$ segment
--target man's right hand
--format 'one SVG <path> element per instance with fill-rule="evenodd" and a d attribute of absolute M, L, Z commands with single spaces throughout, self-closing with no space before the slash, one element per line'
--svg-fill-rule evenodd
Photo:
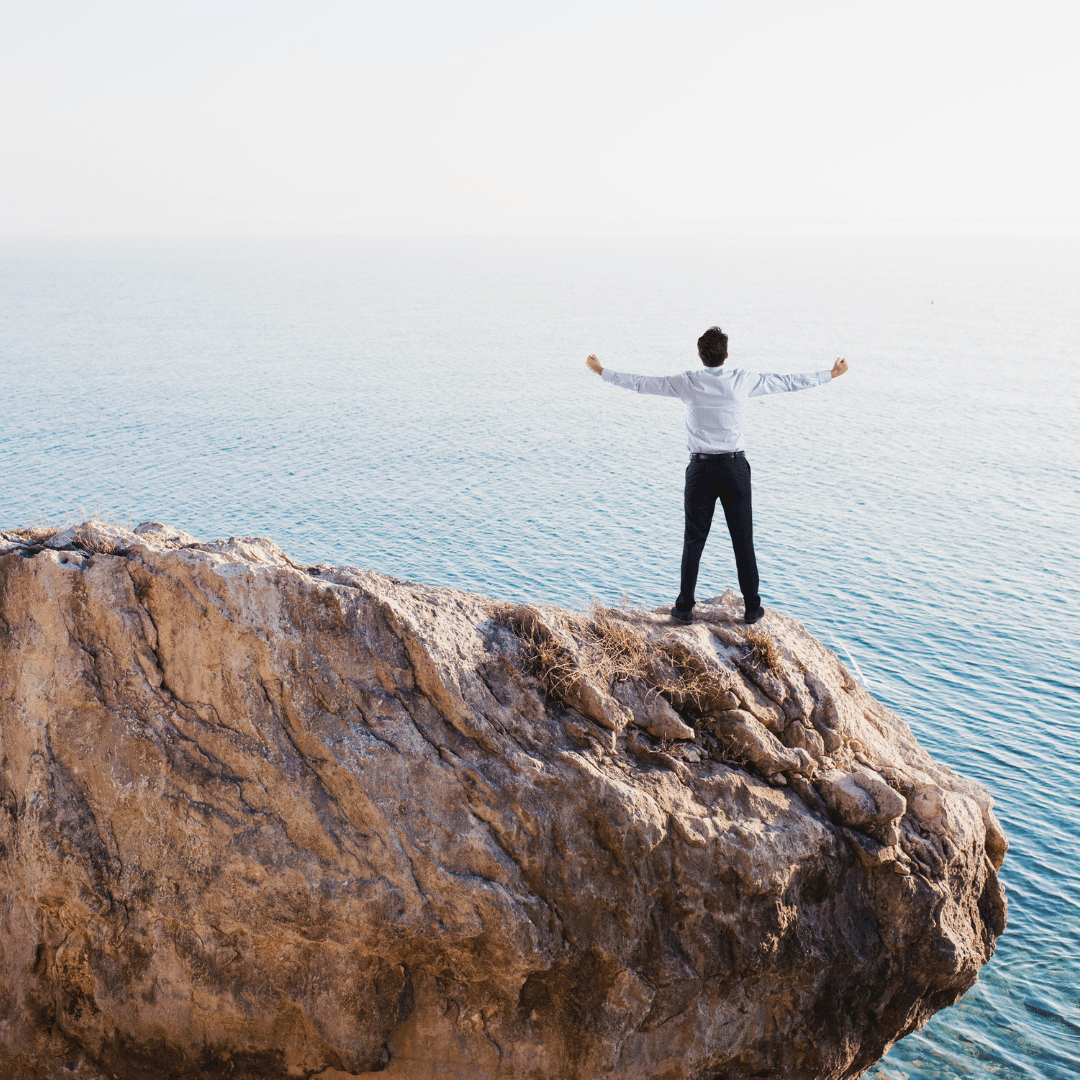
<path fill-rule="evenodd" d="M 586 365 L 589 370 L 599 375 L 602 375 L 603 369 L 596 355 L 590 354 L 586 361 Z"/>
<path fill-rule="evenodd" d="M 831 377 L 834 379 L 845 373 L 848 369 L 849 365 L 846 359 L 838 358 L 831 369 Z"/>

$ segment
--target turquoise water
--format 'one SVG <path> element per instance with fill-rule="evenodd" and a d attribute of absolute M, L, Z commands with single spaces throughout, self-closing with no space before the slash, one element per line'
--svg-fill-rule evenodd
<path fill-rule="evenodd" d="M 1012 844 L 1002 875 L 1010 896 L 1010 925 L 980 983 L 867 1074 L 883 1078 L 1073 1078 L 1080 1070 L 1080 882 L 1074 853 L 1080 816 L 1080 586 L 1080 452 L 1077 439 L 1080 241 L 966 240 L 965 239 L 671 241 L 0 242 L 0 525 L 107 515 L 122 522 L 159 519 L 204 537 L 268 535 L 296 558 L 356 563 L 401 577 L 579 607 L 624 596 L 652 607 L 675 598 L 681 540 L 682 422 L 679 402 L 637 396 L 606 386 L 582 366 L 591 350 L 616 369 L 661 374 L 696 366 L 694 339 L 714 321 L 730 332 L 733 365 L 780 372 L 822 369 L 844 354 L 852 372 L 821 389 L 755 403 L 749 425 L 764 603 L 795 615 L 841 654 L 872 691 L 903 716 L 934 755 L 991 788 Z M 737 584 L 723 529 L 705 549 L 701 596 Z"/>

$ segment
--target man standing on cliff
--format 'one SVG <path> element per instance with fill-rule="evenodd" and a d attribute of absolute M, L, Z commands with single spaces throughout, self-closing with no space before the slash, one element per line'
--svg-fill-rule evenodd
<path fill-rule="evenodd" d="M 759 594 L 759 579 L 753 543 L 751 471 L 742 446 L 746 407 L 750 398 L 816 387 L 847 372 L 847 361 L 839 358 L 830 370 L 794 375 L 757 374 L 739 369 L 722 370 L 728 355 L 728 338 L 719 327 L 711 327 L 698 339 L 698 352 L 705 369 L 667 377 L 649 377 L 619 373 L 602 367 L 596 355 L 589 355 L 585 365 L 608 383 L 637 392 L 679 398 L 683 401 L 690 461 L 686 470 L 684 501 L 685 523 L 680 592 L 670 615 L 679 622 L 691 623 L 700 560 L 710 528 L 717 498 L 721 501 L 732 543 L 745 608 L 744 619 L 750 625 L 764 616 Z"/>

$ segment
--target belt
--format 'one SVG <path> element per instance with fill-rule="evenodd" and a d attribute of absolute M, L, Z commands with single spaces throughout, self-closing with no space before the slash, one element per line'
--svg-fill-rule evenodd
<path fill-rule="evenodd" d="M 740 450 L 739 451 L 722 453 L 691 453 L 691 460 L 703 460 L 732 459 L 744 456 L 744 451 Z"/>

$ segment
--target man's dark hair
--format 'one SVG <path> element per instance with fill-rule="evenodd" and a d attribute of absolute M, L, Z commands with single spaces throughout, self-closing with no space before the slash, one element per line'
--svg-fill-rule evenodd
<path fill-rule="evenodd" d="M 717 325 L 708 329 L 698 340 L 698 348 L 699 356 L 705 366 L 710 367 L 720 367 L 728 357 L 728 337 Z"/>

